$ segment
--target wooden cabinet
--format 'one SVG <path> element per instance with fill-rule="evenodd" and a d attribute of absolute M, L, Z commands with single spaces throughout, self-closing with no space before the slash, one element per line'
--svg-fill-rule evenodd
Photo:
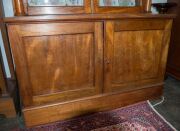
<path fill-rule="evenodd" d="M 103 79 L 102 75 L 103 69 L 103 26 L 101 22 L 74 22 L 70 23 L 57 23 L 35 24 L 30 24 L 12 25 L 8 26 L 9 33 L 11 45 L 16 65 L 17 75 L 21 92 L 23 98 L 23 102 L 24 106 L 42 105 L 42 103 L 61 101 L 73 100 L 74 99 L 81 98 L 98 94 L 102 93 L 102 85 Z"/>
<path fill-rule="evenodd" d="M 163 81 L 165 65 L 166 63 L 167 51 L 169 39 L 170 33 L 168 30 L 170 29 L 171 25 L 168 20 L 144 20 L 131 20 L 109 21 L 105 22 L 105 32 L 106 36 L 105 47 L 105 56 L 104 60 L 105 68 L 104 73 L 105 71 L 105 85 L 104 92 L 133 90 L 141 88 L 148 85 L 160 83 Z M 167 41 L 164 44 L 163 41 Z"/>
<path fill-rule="evenodd" d="M 34 17 L 34 22 L 22 17 L 13 19 L 7 19 L 7 25 L 9 37 L 16 68 L 16 72 L 24 108 L 23 109 L 24 116 L 27 126 L 32 126 L 56 121 L 69 118 L 88 113 L 102 111 L 112 109 L 145 100 L 158 97 L 162 94 L 163 80 L 166 63 L 169 44 L 172 21 L 169 17 L 165 18 L 148 18 L 134 19 L 134 17 L 125 19 L 120 15 L 116 20 L 113 15 L 107 17 L 99 15 L 98 17 L 86 17 L 80 21 L 70 16 L 66 17 L 62 20 L 62 16 L 52 19 L 53 21 L 45 19 L 40 21 Z"/>
<path fill-rule="evenodd" d="M 44 14 L 41 16 L 25 16 L 9 18 L 5 19 L 7 26 L 12 54 L 14 58 L 18 83 L 23 104 L 23 112 L 25 120 L 27 126 L 33 126 L 53 122 L 70 118 L 89 113 L 103 111 L 121 107 L 138 102 L 162 96 L 164 76 L 170 39 L 171 27 L 174 15 L 170 14 L 161 14 L 141 13 L 144 11 L 148 12 L 151 4 L 151 0 L 76 0 L 68 0 L 63 2 L 70 2 L 65 4 L 58 0 L 50 1 L 38 1 L 14 0 L 16 15 L 39 15 Z M 46 14 L 70 14 L 68 15 L 45 15 Z M 121 11 L 127 13 L 131 12 L 134 14 L 120 14 Z"/>

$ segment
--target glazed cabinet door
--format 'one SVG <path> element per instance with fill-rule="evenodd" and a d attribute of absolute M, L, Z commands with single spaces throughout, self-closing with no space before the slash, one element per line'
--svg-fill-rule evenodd
<path fill-rule="evenodd" d="M 92 12 L 91 5 L 91 1 L 89 0 L 28 0 L 24 0 L 23 3 L 26 8 L 25 9 L 26 14 L 31 15 L 46 15 L 69 14 L 88 14 Z"/>
<path fill-rule="evenodd" d="M 102 92 L 103 51 L 102 28 L 102 22 L 72 22 L 70 23 L 55 23 L 29 24 L 9 25 L 8 29 L 12 51 L 14 57 L 18 81 L 24 106 L 40 105 L 42 104 L 56 102 L 62 102 L 76 99 L 94 95 L 98 94 Z"/>
<path fill-rule="evenodd" d="M 104 63 L 105 68 L 104 69 L 104 77 L 105 85 L 104 92 L 121 91 L 127 91 L 149 87 L 155 85 L 163 85 L 164 73 L 166 65 L 167 54 L 169 45 L 170 32 L 171 26 L 172 21 L 168 20 L 154 19 L 152 20 L 148 19 L 142 19 L 140 20 L 129 20 L 113 21 L 109 21 L 105 23 L 105 38 L 106 36 Z"/>

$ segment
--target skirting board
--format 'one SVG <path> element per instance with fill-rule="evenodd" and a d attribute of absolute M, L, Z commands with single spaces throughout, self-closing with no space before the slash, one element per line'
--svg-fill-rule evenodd
<path fill-rule="evenodd" d="M 51 104 L 49 105 L 23 109 L 24 116 L 26 125 L 28 127 L 55 122 L 61 120 L 63 120 L 86 114 L 103 111 L 109 110 L 121 107 L 138 102 L 150 99 L 157 98 L 162 95 L 163 87 L 164 86 L 155 86 L 151 87 L 138 90 L 121 93 L 111 94 L 100 95 L 81 99 L 76 100 L 62 103 Z"/>

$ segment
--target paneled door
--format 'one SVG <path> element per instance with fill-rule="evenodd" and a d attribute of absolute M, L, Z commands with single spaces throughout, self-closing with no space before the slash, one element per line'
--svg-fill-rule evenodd
<path fill-rule="evenodd" d="M 102 81 L 103 61 L 103 27 L 101 22 L 76 22 L 72 23 L 52 23 L 32 24 L 8 25 L 8 31 L 10 38 L 10 42 L 15 62 L 18 81 L 24 106 L 40 105 L 51 102 L 62 102 L 76 99 L 94 95 L 102 92 Z"/>
<path fill-rule="evenodd" d="M 106 38 L 104 53 L 105 51 L 104 66 L 105 74 L 104 78 L 105 84 L 104 92 L 123 91 L 127 91 L 132 90 L 149 87 L 153 85 L 163 85 L 163 78 L 165 70 L 166 65 L 167 53 L 169 45 L 170 31 L 171 25 L 171 21 L 158 19 L 154 20 L 146 20 L 140 19 L 142 20 L 131 20 L 111 21 L 107 21 L 105 25 L 105 34 Z"/>

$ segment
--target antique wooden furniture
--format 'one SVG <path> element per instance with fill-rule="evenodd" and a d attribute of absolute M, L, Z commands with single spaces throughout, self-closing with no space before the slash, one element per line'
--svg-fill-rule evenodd
<path fill-rule="evenodd" d="M 177 0 L 168 0 L 171 2 L 176 2 L 178 3 L 178 7 L 174 9 L 175 13 L 177 13 L 177 17 L 175 18 L 172 30 L 172 36 L 170 48 L 168 60 L 167 69 L 167 74 L 168 74 L 174 77 L 179 80 L 180 80 L 180 57 L 179 59 L 180 53 L 180 40 L 179 36 L 180 30 L 180 24 L 179 26 L 180 20 L 180 2 Z"/>
<path fill-rule="evenodd" d="M 22 16 L 11 18 L 5 18 L 7 25 L 10 43 L 16 67 L 17 77 L 23 103 L 23 111 L 27 127 L 56 121 L 69 118 L 88 113 L 102 111 L 120 107 L 137 102 L 145 100 L 159 97 L 162 93 L 165 70 L 170 38 L 171 26 L 174 15 L 168 14 L 162 15 L 158 14 L 144 13 L 141 2 L 133 7 L 109 7 L 102 8 L 94 1 L 99 9 L 94 12 L 94 7 L 92 3 L 90 7 L 91 11 L 86 14 L 84 6 L 82 14 L 70 15 L 53 15 L 31 16 Z M 25 7 L 15 7 L 23 10 L 19 15 L 28 14 L 41 14 L 44 10 L 45 15 L 49 9 L 46 9 L 45 6 L 39 9 L 35 5 L 34 10 L 29 7 L 26 2 L 20 4 Z M 67 8 L 67 10 L 61 12 L 61 8 L 52 6 L 51 11 L 59 14 L 64 13 L 70 9 L 75 11 L 76 7 Z M 117 12 L 125 12 L 127 8 L 127 13 L 115 13 L 117 8 Z M 130 13 L 133 9 L 136 13 Z M 100 14 L 94 13 L 99 12 Z"/>
<path fill-rule="evenodd" d="M 14 90 L 14 89 L 9 87 L 8 81 L 5 74 L 4 66 L 2 58 L 2 53 L 0 50 L 0 114 L 2 114 L 6 116 L 7 117 L 15 117 L 16 115 L 15 107 L 14 104 L 12 96 L 13 96 L 12 94 Z M 7 36 L 6 32 L 6 28 L 5 25 L 3 21 L 4 13 L 2 3 L 2 1 L 0 1 L 0 29 L 2 37 L 2 41 L 4 44 L 5 49 L 8 63 L 10 66 L 10 71 L 12 79 L 14 79 L 14 71 L 12 63 L 11 55 Z"/>

